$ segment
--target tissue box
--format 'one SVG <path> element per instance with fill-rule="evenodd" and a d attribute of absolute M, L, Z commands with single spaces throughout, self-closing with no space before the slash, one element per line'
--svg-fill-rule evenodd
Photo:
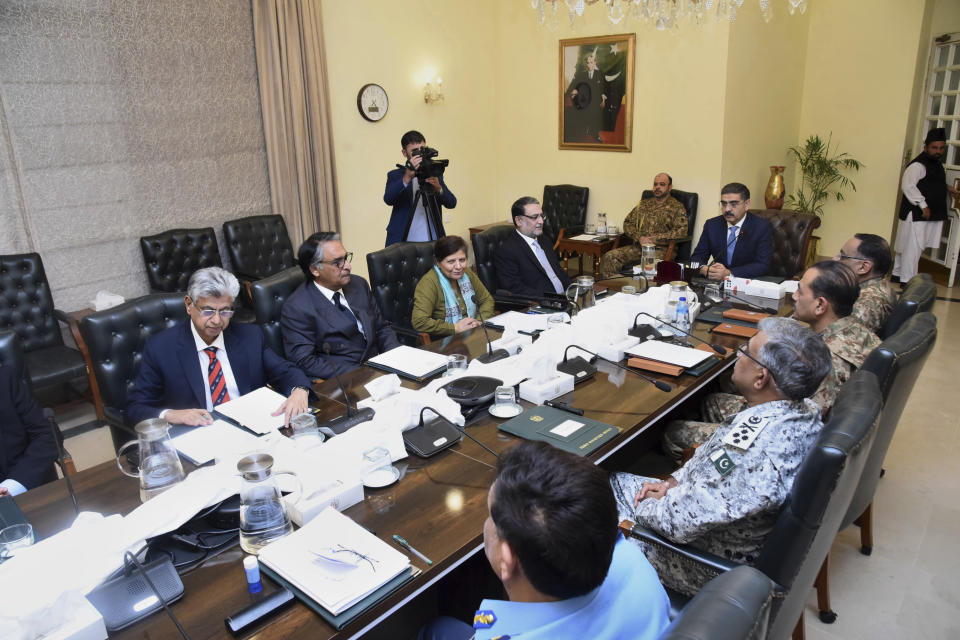
<path fill-rule="evenodd" d="M 106 640 L 108 636 L 102 616 L 87 599 L 81 597 L 74 607 L 70 622 L 43 636 L 44 640 Z"/>
<path fill-rule="evenodd" d="M 293 522 L 301 527 L 311 520 L 328 506 L 332 506 L 339 511 L 343 510 L 362 501 L 364 497 L 363 486 L 359 478 L 346 481 L 339 480 L 327 490 L 312 496 L 308 499 L 302 498 L 295 503 L 290 502 L 290 494 L 284 497 L 285 507 Z"/>
<path fill-rule="evenodd" d="M 780 284 L 767 281 L 733 277 L 733 278 L 728 277 L 725 283 L 725 289 L 730 290 L 735 294 L 746 295 L 767 298 L 778 299 L 784 296 L 784 290 Z"/>
<path fill-rule="evenodd" d="M 541 404 L 546 400 L 551 400 L 574 390 L 574 379 L 571 375 L 559 372 L 556 372 L 554 377 L 542 383 L 538 383 L 532 380 L 527 380 L 521 383 L 519 389 L 520 398 L 537 405 Z"/>
<path fill-rule="evenodd" d="M 532 344 L 533 340 L 533 335 L 528 335 L 519 334 L 510 338 L 501 338 L 491 342 L 492 350 L 503 348 L 512 356 L 517 354 L 526 346 Z"/>
<path fill-rule="evenodd" d="M 625 350 L 637 345 L 641 341 L 637 338 L 629 335 L 622 340 L 612 345 L 607 345 L 597 349 L 596 352 L 602 357 L 615 362 L 619 362 L 624 358 Z"/>

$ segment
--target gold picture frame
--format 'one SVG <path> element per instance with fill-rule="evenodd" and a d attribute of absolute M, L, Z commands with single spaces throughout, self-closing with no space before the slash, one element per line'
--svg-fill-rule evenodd
<path fill-rule="evenodd" d="M 632 140 L 635 34 L 623 34 L 559 40 L 559 124 L 558 137 L 560 149 L 596 150 L 630 152 L 632 148 Z"/>

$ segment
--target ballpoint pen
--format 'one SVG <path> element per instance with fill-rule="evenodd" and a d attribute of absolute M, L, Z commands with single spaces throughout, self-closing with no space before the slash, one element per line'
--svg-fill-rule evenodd
<path fill-rule="evenodd" d="M 391 537 L 393 537 L 394 541 L 401 546 L 418 557 L 429 565 L 433 564 L 431 560 L 411 546 L 404 538 L 399 535 L 395 534 Z"/>

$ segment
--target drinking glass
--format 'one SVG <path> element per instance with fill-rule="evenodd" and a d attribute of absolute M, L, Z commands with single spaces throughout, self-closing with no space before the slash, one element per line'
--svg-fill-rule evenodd
<path fill-rule="evenodd" d="M 446 369 L 444 377 L 454 375 L 461 371 L 465 371 L 468 366 L 467 356 L 460 354 L 452 354 L 447 357 Z"/>
<path fill-rule="evenodd" d="M 377 446 L 364 451 L 362 455 L 362 483 L 368 486 L 375 487 L 385 486 L 395 481 L 399 475 L 399 471 L 393 466 L 388 448 Z"/>
<path fill-rule="evenodd" d="M 319 430 L 315 416 L 312 413 L 306 412 L 296 416 L 290 420 L 290 427 L 292 431 L 291 437 L 295 440 L 304 439 L 316 439 L 318 444 L 324 441 L 325 437 Z"/>
<path fill-rule="evenodd" d="M 547 319 L 547 326 L 548 330 L 558 327 L 566 323 L 566 317 L 564 313 L 557 313 L 555 314 L 551 314 Z"/>
<path fill-rule="evenodd" d="M 35 541 L 33 529 L 31 525 L 27 523 L 8 526 L 0 531 L 0 559 L 6 559 L 15 555 L 17 549 L 31 546 Z"/>
<path fill-rule="evenodd" d="M 596 233 L 596 224 L 592 223 L 586 223 L 585 226 L 585 233 L 591 235 L 595 235 Z"/>
<path fill-rule="evenodd" d="M 619 229 L 617 225 L 607 225 L 607 235 L 612 237 L 616 237 L 619 233 Z"/>

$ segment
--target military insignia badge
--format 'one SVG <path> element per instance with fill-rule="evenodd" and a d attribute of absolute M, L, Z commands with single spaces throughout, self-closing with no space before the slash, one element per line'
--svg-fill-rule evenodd
<path fill-rule="evenodd" d="M 491 628 L 497 619 L 495 613 L 491 610 L 479 610 L 475 613 L 473 627 L 475 629 L 486 629 Z"/>
<path fill-rule="evenodd" d="M 737 448 L 743 450 L 747 450 L 753 443 L 767 425 L 769 421 L 768 418 L 756 415 L 751 415 L 733 428 L 722 440 L 723 443 Z"/>
<path fill-rule="evenodd" d="M 719 449 L 710 454 L 709 458 L 722 477 L 730 473 L 736 466 L 736 465 L 725 450 Z"/>

